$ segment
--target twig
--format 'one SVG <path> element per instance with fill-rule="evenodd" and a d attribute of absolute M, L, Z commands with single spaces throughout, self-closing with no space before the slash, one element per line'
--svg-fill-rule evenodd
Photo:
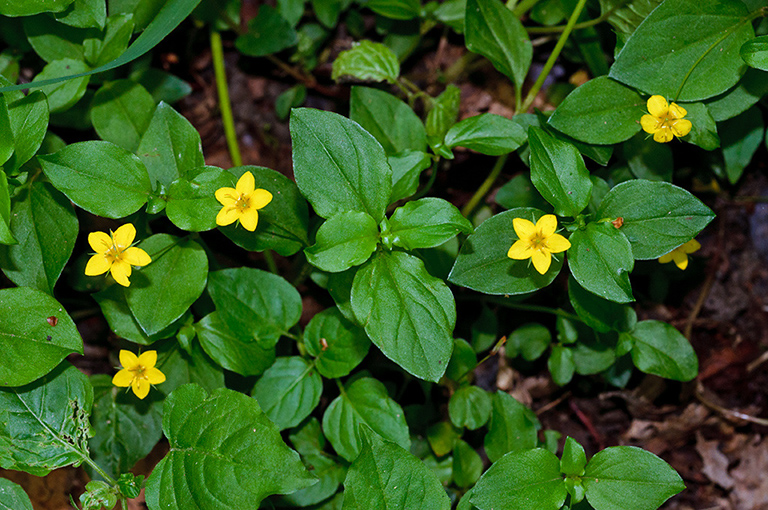
<path fill-rule="evenodd" d="M 699 381 L 695 397 L 707 407 L 727 417 L 739 420 L 743 420 L 749 422 L 765 426 L 768 426 L 768 419 L 761 418 L 750 415 L 722 407 L 706 399 L 703 394 L 703 385 Z"/>

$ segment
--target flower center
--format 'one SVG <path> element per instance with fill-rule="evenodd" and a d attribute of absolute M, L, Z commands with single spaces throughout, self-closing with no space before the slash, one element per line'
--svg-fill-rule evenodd
<path fill-rule="evenodd" d="M 147 377 L 144 373 L 146 369 L 143 365 L 139 365 L 133 369 L 132 372 L 134 373 L 134 377 L 136 378 L 143 379 L 147 379 Z"/>
<path fill-rule="evenodd" d="M 246 194 L 240 194 L 236 201 L 235 206 L 235 207 L 241 211 L 243 211 L 249 207 L 249 196 Z"/>
<path fill-rule="evenodd" d="M 534 249 L 538 249 L 545 248 L 547 239 L 542 233 L 537 233 L 530 238 L 531 247 Z"/>

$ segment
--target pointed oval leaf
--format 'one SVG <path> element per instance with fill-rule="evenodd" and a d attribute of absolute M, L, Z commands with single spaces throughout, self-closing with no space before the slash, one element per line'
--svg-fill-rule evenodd
<path fill-rule="evenodd" d="M 359 80 L 382 81 L 395 82 L 400 75 L 400 66 L 396 55 L 386 45 L 367 40 L 363 40 L 351 49 L 340 53 L 333 63 L 332 77 L 335 81 L 344 76 L 350 76 Z"/>
<path fill-rule="evenodd" d="M 247 342 L 239 338 L 219 316 L 218 312 L 212 312 L 201 319 L 194 327 L 203 350 L 217 363 L 224 368 L 244 376 L 260 375 L 275 362 L 275 350 L 273 346 L 265 346 L 254 338 Z"/>
<path fill-rule="evenodd" d="M 216 390 L 209 395 L 204 389 L 196 385 L 186 385 L 179 388 L 165 399 L 163 415 L 163 430 L 170 443 L 170 451 L 153 470 L 146 484 L 146 500 L 151 509 L 251 510 L 269 495 L 289 493 L 313 484 L 316 480 L 303 466 L 296 452 L 287 447 L 275 426 L 260 409 L 256 400 L 238 392 L 224 388 Z"/>
<path fill-rule="evenodd" d="M 5 478 L 0 478 L 0 510 L 33 510 L 32 504 L 28 496 L 22 487 Z"/>
<path fill-rule="evenodd" d="M 634 266 L 631 246 L 624 234 L 610 223 L 598 223 L 590 222 L 585 229 L 576 231 L 570 236 L 571 247 L 568 251 L 569 267 L 573 276 L 579 284 L 587 290 L 604 298 L 619 303 L 625 303 L 634 301 L 629 275 Z"/>
<path fill-rule="evenodd" d="M 49 119 L 49 109 L 46 97 L 41 91 L 35 91 L 12 102 L 9 96 L 5 98 L 9 101 L 8 108 L 9 120 L 14 142 L 14 152 L 4 166 L 6 172 L 17 169 L 35 155 L 42 143 L 47 131 Z"/>
<path fill-rule="evenodd" d="M 362 328 L 346 319 L 337 308 L 330 308 L 315 315 L 304 330 L 304 341 L 308 353 L 315 357 L 315 362 L 318 372 L 326 378 L 337 378 L 346 376 L 359 364 L 368 353 L 370 346 L 370 341 Z"/>
<path fill-rule="evenodd" d="M 473 230 L 472 225 L 453 204 L 439 198 L 431 197 L 408 202 L 403 206 L 396 209 L 389 220 L 389 227 L 382 235 L 382 240 L 385 244 L 390 242 L 407 250 L 436 247 L 460 234 L 470 234 Z"/>
<path fill-rule="evenodd" d="M 350 119 L 358 123 L 381 143 L 388 156 L 407 150 L 425 151 L 427 145 L 425 128 L 421 120 L 405 102 L 386 92 L 368 87 L 354 86 L 351 91 L 350 104 Z"/>
<path fill-rule="evenodd" d="M 639 322 L 631 332 L 626 333 L 633 341 L 631 354 L 634 364 L 643 372 L 674 380 L 685 381 L 691 381 L 698 373 L 698 362 L 697 357 L 689 341 L 676 329 L 672 325 L 659 321 L 647 320 Z"/>
<path fill-rule="evenodd" d="M 297 425 L 309 415 L 319 402 L 322 391 L 322 381 L 313 364 L 298 356 L 278 358 L 272 366 L 266 370 L 253 389 L 252 394 L 271 421 L 276 424 L 280 431 Z"/>
<path fill-rule="evenodd" d="M 484 425 L 490 418 L 492 407 L 491 399 L 488 393 L 477 386 L 464 386 L 456 391 L 451 397 L 448 405 L 449 415 L 454 425 L 458 427 L 466 427 L 472 431 Z"/>
<path fill-rule="evenodd" d="M 3 353 L 3 362 L 0 366 L 0 387 L 11 386 L 20 386 L 29 383 L 51 371 L 55 367 L 68 355 L 75 352 L 83 354 L 83 343 L 74 323 L 62 306 L 51 296 L 43 292 L 26 287 L 19 287 L 0 290 L 0 348 Z"/>
<path fill-rule="evenodd" d="M 768 71 L 768 36 L 762 35 L 764 36 L 757 37 L 746 42 L 740 47 L 740 56 L 750 67 L 766 71 Z"/>
<path fill-rule="evenodd" d="M 448 148 L 459 146 L 471 149 L 484 154 L 498 156 L 514 151 L 527 141 L 527 134 L 521 125 L 508 118 L 499 115 L 488 113 L 484 113 L 463 120 L 452 126 L 445 135 L 445 143 Z"/>
<path fill-rule="evenodd" d="M 541 424 L 532 411 L 506 392 L 498 391 L 492 396 L 492 410 L 488 432 L 484 440 L 484 447 L 489 459 L 494 462 L 507 453 L 528 450 L 536 447 L 538 443 L 537 431 L 541 428 Z"/>
<path fill-rule="evenodd" d="M 324 271 L 331 272 L 340 272 L 361 264 L 368 260 L 376 248 L 379 238 L 379 230 L 376 221 L 366 213 L 362 212 L 349 211 L 336 214 L 322 224 L 316 234 L 316 243 L 304 250 L 308 262 Z"/>
<path fill-rule="evenodd" d="M 231 174 L 217 167 L 206 166 L 189 171 L 186 177 L 178 179 L 171 184 L 166 196 L 166 206 L 165 211 L 168 219 L 181 229 L 188 231 L 204 231 L 216 228 L 216 217 L 222 206 L 215 198 L 216 190 L 223 187 L 234 187 L 231 181 Z M 264 223 L 262 215 L 259 216 L 262 224 Z"/>
<path fill-rule="evenodd" d="M 152 119 L 155 109 L 155 102 L 151 95 L 139 84 L 131 80 L 118 80 L 105 83 L 95 94 L 91 104 L 90 115 L 94 128 L 101 139 L 115 144 L 129 151 L 134 152 L 138 149 L 140 142 Z"/>

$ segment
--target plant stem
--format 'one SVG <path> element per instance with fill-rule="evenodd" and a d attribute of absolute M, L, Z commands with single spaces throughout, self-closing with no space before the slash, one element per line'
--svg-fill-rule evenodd
<path fill-rule="evenodd" d="M 480 186 L 461 211 L 464 216 L 468 217 L 491 188 L 498 177 L 508 157 L 508 153 L 499 157 L 490 173 L 486 179 Z"/>
<path fill-rule="evenodd" d="M 268 249 L 263 251 L 263 255 L 269 269 L 273 274 L 279 274 L 278 268 L 271 250 Z"/>
<path fill-rule="evenodd" d="M 530 107 L 556 61 L 576 23 L 576 21 L 580 15 L 586 3 L 586 0 L 579 0 L 552 52 L 546 62 L 542 70 L 533 86 L 528 93 L 521 109 L 520 112 L 526 112 Z"/>
<path fill-rule="evenodd" d="M 417 200 L 425 195 L 431 188 L 435 182 L 438 171 L 438 166 L 440 159 L 438 156 L 434 161 L 431 169 L 431 173 L 429 178 L 427 182 L 424 187 L 407 200 L 411 201 Z"/>
<path fill-rule="evenodd" d="M 515 16 L 519 19 L 527 12 L 537 4 L 541 0 L 522 0 L 512 11 Z"/>
<path fill-rule="evenodd" d="M 583 322 L 581 318 L 576 315 L 559 308 L 554 308 L 538 305 L 533 305 L 529 304 L 512 302 L 503 297 L 495 296 L 483 296 L 481 300 L 510 308 L 525 311 L 548 313 L 579 322 Z"/>
<path fill-rule="evenodd" d="M 215 78 L 218 94 L 220 111 L 227 143 L 232 163 L 234 167 L 242 166 L 242 158 L 239 149 L 228 90 L 221 36 L 219 32 L 211 29 L 210 36 L 210 41 Z"/>
<path fill-rule="evenodd" d="M 628 3 L 628 0 L 624 0 L 597 18 L 587 21 L 577 23 L 573 26 L 573 30 L 588 28 L 607 20 L 613 13 Z M 566 29 L 567 25 L 558 25 L 560 26 L 542 27 L 524 27 L 529 34 L 539 34 L 558 33 L 562 32 Z"/>
<path fill-rule="evenodd" d="M 84 462 L 87 464 L 102 477 L 105 481 L 111 485 L 116 486 L 116 481 L 111 477 L 87 455 L 82 456 Z"/>

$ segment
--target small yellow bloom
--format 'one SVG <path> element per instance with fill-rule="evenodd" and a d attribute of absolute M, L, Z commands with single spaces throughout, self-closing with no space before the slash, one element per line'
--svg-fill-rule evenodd
<path fill-rule="evenodd" d="M 510 259 L 521 260 L 531 258 L 535 268 L 540 274 L 545 274 L 551 265 L 551 254 L 563 252 L 570 248 L 571 244 L 566 238 L 555 232 L 557 228 L 557 218 L 550 213 L 541 217 L 535 225 L 530 221 L 517 217 L 513 221 L 513 227 L 519 239 L 512 245 L 507 254 Z"/>
<path fill-rule="evenodd" d="M 260 188 L 255 190 L 255 180 L 252 172 L 245 172 L 238 181 L 235 188 L 223 187 L 216 190 L 215 197 L 223 206 L 216 218 L 216 224 L 220 226 L 230 225 L 238 220 L 246 230 L 255 231 L 258 221 L 258 211 L 270 203 L 273 197 L 269 191 Z"/>
<path fill-rule="evenodd" d="M 670 252 L 657 259 L 661 263 L 667 263 L 671 261 L 674 261 L 677 267 L 681 270 L 686 270 L 688 263 L 688 255 L 697 251 L 701 248 L 700 243 L 694 239 L 693 239 L 676 248 Z"/>
<path fill-rule="evenodd" d="M 157 353 L 153 350 L 144 352 L 138 357 L 130 351 L 125 350 L 121 350 L 119 354 L 120 363 L 123 367 L 113 378 L 112 382 L 115 386 L 122 387 L 131 387 L 136 396 L 143 400 L 147 395 L 151 385 L 163 383 L 166 379 L 165 375 L 158 369 L 155 366 L 157 359 Z"/>
<path fill-rule="evenodd" d="M 132 271 L 132 266 L 145 266 L 151 262 L 150 256 L 142 249 L 135 247 L 131 247 L 136 234 L 136 229 L 131 223 L 120 226 L 115 232 L 110 231 L 109 236 L 104 232 L 93 232 L 89 234 L 88 241 L 95 254 L 88 261 L 85 270 L 86 276 L 96 276 L 109 271 L 117 283 L 128 288 L 130 284 L 129 277 Z"/>
<path fill-rule="evenodd" d="M 672 140 L 674 136 L 681 137 L 685 136 L 691 131 L 692 123 L 684 118 L 687 114 L 686 110 L 673 102 L 670 105 L 665 98 L 659 95 L 654 95 L 649 98 L 647 102 L 648 113 L 641 118 L 641 125 L 644 131 L 653 135 L 654 141 L 661 143 L 666 143 Z"/>

